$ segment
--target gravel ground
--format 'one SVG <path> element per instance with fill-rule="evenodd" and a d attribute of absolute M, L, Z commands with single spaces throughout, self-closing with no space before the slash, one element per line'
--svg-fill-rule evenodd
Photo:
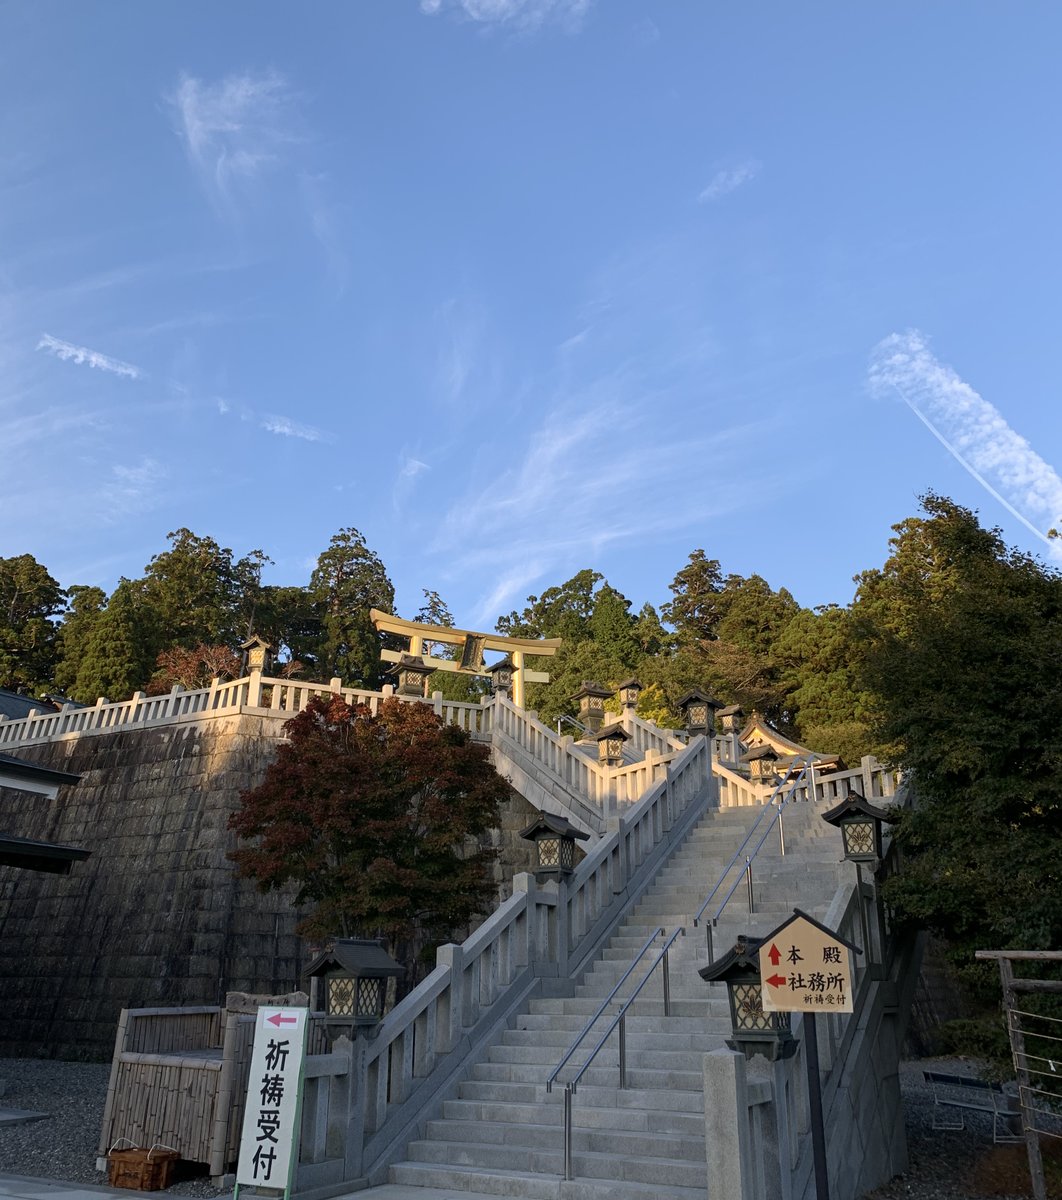
<path fill-rule="evenodd" d="M 80 1183 L 106 1184 L 105 1176 L 94 1169 L 110 1065 L 36 1060 L 0 1060 L 0 1080 L 6 1081 L 6 1090 L 0 1098 L 0 1107 L 28 1109 L 50 1113 L 47 1120 L 0 1128 L 0 1172 Z M 983 1192 L 970 1183 L 972 1166 L 992 1150 L 990 1117 L 969 1113 L 966 1131 L 936 1132 L 932 1130 L 932 1097 L 920 1074 L 924 1068 L 973 1075 L 970 1063 L 928 1060 L 903 1064 L 901 1070 L 910 1157 L 910 1171 L 868 1196 L 866 1200 L 970 1200 L 988 1194 L 1003 1200 L 1028 1200 L 1029 1191 Z M 174 1183 L 170 1193 L 210 1198 L 219 1194 L 204 1178 Z M 1025 1186 L 1024 1148 L 1019 1146 L 1012 1177 L 1016 1186 Z"/>

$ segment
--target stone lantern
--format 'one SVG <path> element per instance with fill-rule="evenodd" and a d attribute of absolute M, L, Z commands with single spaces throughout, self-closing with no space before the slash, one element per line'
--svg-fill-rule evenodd
<path fill-rule="evenodd" d="M 632 678 L 619 685 L 618 692 L 623 709 L 633 712 L 636 708 L 640 694 L 644 690 L 642 685 L 636 678 Z"/>
<path fill-rule="evenodd" d="M 740 733 L 744 717 L 743 709 L 738 705 L 730 705 L 719 709 L 716 716 L 721 733 L 727 735 Z"/>
<path fill-rule="evenodd" d="M 699 970 L 700 976 L 707 982 L 723 982 L 727 987 L 732 1023 L 732 1037 L 726 1042 L 730 1048 L 743 1053 L 749 1059 L 760 1053 L 772 1062 L 790 1057 L 798 1047 L 790 1031 L 789 1013 L 764 1012 L 761 975 L 757 954 L 764 940 L 743 935 L 739 937 L 732 949 L 720 959 Z"/>
<path fill-rule="evenodd" d="M 387 670 L 384 674 L 394 677 L 396 681 L 395 691 L 397 695 L 423 698 L 425 694 L 426 682 L 429 675 L 433 673 L 434 668 L 426 664 L 421 656 L 402 654 L 400 661 Z"/>
<path fill-rule="evenodd" d="M 335 939 L 331 947 L 320 954 L 310 963 L 306 973 L 312 979 L 322 980 L 317 1002 L 326 1014 L 326 1024 L 337 1034 L 351 1030 L 371 1031 L 383 1018 L 388 978 L 402 976 L 405 969 L 387 953 L 381 939 Z"/>
<path fill-rule="evenodd" d="M 507 696 L 511 694 L 514 674 L 514 667 L 510 658 L 506 657 L 489 667 L 490 684 L 492 693 L 496 695 L 500 694 Z"/>
<path fill-rule="evenodd" d="M 272 669 L 274 647 L 257 633 L 252 633 L 248 639 L 240 645 L 240 649 L 243 653 L 244 670 L 247 672 L 256 671 L 267 675 Z"/>
<path fill-rule="evenodd" d="M 595 735 L 598 747 L 599 762 L 602 766 L 615 767 L 623 764 L 624 743 L 630 736 L 620 723 L 615 722 L 601 728 Z"/>
<path fill-rule="evenodd" d="M 690 737 L 701 735 L 710 738 L 715 736 L 714 712 L 723 706 L 699 689 L 694 688 L 687 693 L 677 702 L 685 720 L 687 732 Z"/>
<path fill-rule="evenodd" d="M 775 780 L 777 772 L 777 763 L 780 756 L 769 744 L 762 744 L 747 751 L 742 757 L 742 761 L 747 764 L 749 771 L 749 777 L 751 782 L 769 783 Z"/>
<path fill-rule="evenodd" d="M 536 878 L 540 883 L 552 879 L 558 879 L 570 875 L 574 868 L 575 840 L 588 840 L 589 835 L 579 830 L 563 818 L 549 813 L 540 813 L 536 820 L 520 833 L 520 837 L 535 843 L 537 854 Z"/>
<path fill-rule="evenodd" d="M 845 859 L 856 863 L 875 862 L 882 860 L 882 825 L 890 818 L 888 813 L 868 803 L 864 797 L 850 789 L 848 795 L 837 805 L 821 816 L 823 820 L 841 830 Z"/>
<path fill-rule="evenodd" d="M 581 688 L 570 699 L 579 703 L 579 720 L 591 734 L 595 734 L 601 726 L 604 718 L 604 702 L 613 695 L 613 691 L 595 682 L 584 681 Z"/>

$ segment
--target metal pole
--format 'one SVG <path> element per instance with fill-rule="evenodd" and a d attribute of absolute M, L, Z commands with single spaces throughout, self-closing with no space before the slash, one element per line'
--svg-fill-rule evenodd
<path fill-rule="evenodd" d="M 573 1178 L 572 1157 L 572 1089 L 569 1082 L 565 1085 L 564 1100 L 564 1179 L 570 1182 Z"/>
<path fill-rule="evenodd" d="M 710 962 L 714 961 L 713 936 L 714 918 L 709 918 L 706 927 L 706 936 L 708 960 Z"/>
<path fill-rule="evenodd" d="M 825 1143 L 817 1037 L 816 1014 L 804 1011 L 804 1050 L 808 1089 L 809 1111 L 813 1148 L 813 1156 L 816 1191 L 816 1200 L 829 1200 L 828 1174 Z"/>
<path fill-rule="evenodd" d="M 747 889 L 748 909 L 750 914 L 754 912 L 754 897 L 751 858 L 747 856 L 745 857 L 746 867 L 746 881 Z"/>
<path fill-rule="evenodd" d="M 626 1087 L 626 1046 L 625 1023 L 626 1014 L 624 1013 L 619 1022 L 619 1062 L 620 1084 L 621 1089 Z"/>
<path fill-rule="evenodd" d="M 780 806 L 778 813 L 778 823 L 780 850 L 780 855 L 784 857 L 786 852 L 783 817 L 784 810 Z"/>
<path fill-rule="evenodd" d="M 1015 1010 L 1019 1005 L 1014 987 L 1014 973 L 1012 963 L 1002 956 L 999 961 L 1005 1009 L 1007 1013 L 1010 1038 L 1017 1082 L 1034 1200 L 1046 1200 L 1046 1190 L 1044 1170 L 1038 1130 L 1032 1113 L 1026 1120 L 1026 1102 L 1031 1086 L 1022 1022 Z"/>
<path fill-rule="evenodd" d="M 665 950 L 662 965 L 663 991 L 664 1003 L 664 1016 L 670 1016 L 670 989 L 669 966 L 669 950 Z"/>

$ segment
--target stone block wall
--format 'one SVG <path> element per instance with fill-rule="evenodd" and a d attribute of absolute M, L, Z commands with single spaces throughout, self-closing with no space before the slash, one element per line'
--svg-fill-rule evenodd
<path fill-rule="evenodd" d="M 244 715 L 198 720 L 164 727 L 69 739 L 20 751 L 20 757 L 84 776 L 80 785 L 61 789 L 57 799 L 0 788 L 0 830 L 14 835 L 82 846 L 93 854 L 64 877 L 0 866 L 0 999 L 6 1018 L 0 1025 L 0 1056 L 110 1057 L 120 1009 L 220 1003 L 228 990 L 279 994 L 299 986 L 312 949 L 295 931 L 300 915 L 285 892 L 259 893 L 252 881 L 238 879 L 226 855 L 236 844 L 226 824 L 243 790 L 260 782 L 282 734 L 282 719 Z M 529 869 L 533 848 L 516 836 L 535 811 L 515 792 L 492 839 L 501 851 L 497 873 L 500 890 L 508 894 L 513 871 Z"/>

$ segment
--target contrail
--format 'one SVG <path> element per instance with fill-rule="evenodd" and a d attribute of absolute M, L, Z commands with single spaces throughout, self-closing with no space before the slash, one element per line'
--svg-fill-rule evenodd
<path fill-rule="evenodd" d="M 873 350 L 868 379 L 874 389 L 895 391 L 957 461 L 1015 518 L 1059 555 L 1061 549 L 1031 518 L 1040 518 L 1046 526 L 1059 524 L 1062 511 L 1062 477 L 1009 425 L 999 410 L 968 385 L 953 369 L 935 358 L 924 335 L 915 329 L 902 334 L 893 333 Z"/>

